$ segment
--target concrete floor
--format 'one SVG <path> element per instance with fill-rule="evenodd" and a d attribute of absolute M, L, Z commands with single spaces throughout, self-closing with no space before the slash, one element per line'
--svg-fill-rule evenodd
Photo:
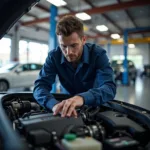
<path fill-rule="evenodd" d="M 150 110 L 150 78 L 143 77 L 143 78 L 138 77 L 136 81 L 135 85 L 126 86 L 118 85 L 117 88 L 117 93 L 115 99 L 118 100 L 130 103 L 144 108 Z"/>

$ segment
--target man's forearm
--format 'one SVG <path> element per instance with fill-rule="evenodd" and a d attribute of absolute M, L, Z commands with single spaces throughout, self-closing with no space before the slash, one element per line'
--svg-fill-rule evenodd
<path fill-rule="evenodd" d="M 42 106 L 52 110 L 53 106 L 57 104 L 58 102 L 50 92 L 50 90 L 48 89 L 44 86 L 45 87 L 41 86 L 35 86 L 33 93 L 33 95 L 37 102 Z"/>
<path fill-rule="evenodd" d="M 84 101 L 84 104 L 90 106 L 99 106 L 104 103 L 110 100 L 113 100 L 115 96 L 116 92 L 116 88 L 114 84 L 110 84 L 109 83 L 105 84 L 102 86 L 98 88 L 93 88 L 89 90 L 86 92 L 78 94 L 78 95 L 83 97 Z"/>

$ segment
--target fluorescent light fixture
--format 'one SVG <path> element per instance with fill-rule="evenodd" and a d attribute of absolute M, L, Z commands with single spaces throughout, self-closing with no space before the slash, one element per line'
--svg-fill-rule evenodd
<path fill-rule="evenodd" d="M 100 25 L 96 26 L 96 29 L 103 32 L 103 31 L 107 31 L 109 29 L 104 25 Z"/>
<path fill-rule="evenodd" d="M 81 12 L 83 13 L 77 13 L 75 16 L 82 20 L 90 20 L 91 19 L 91 15 L 90 17 L 87 13 Z"/>
<path fill-rule="evenodd" d="M 120 35 L 118 34 L 111 34 L 111 38 L 115 39 L 119 39 L 120 37 Z"/>
<path fill-rule="evenodd" d="M 58 7 L 67 5 L 67 3 L 63 0 L 46 0 L 49 2 L 54 5 Z"/>
<path fill-rule="evenodd" d="M 135 48 L 135 45 L 133 44 L 128 44 L 128 47 L 131 48 Z"/>

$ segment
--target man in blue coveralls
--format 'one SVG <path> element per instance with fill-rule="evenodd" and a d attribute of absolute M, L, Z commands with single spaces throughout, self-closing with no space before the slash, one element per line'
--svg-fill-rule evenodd
<path fill-rule="evenodd" d="M 93 106 L 99 106 L 104 103 L 110 100 L 114 99 L 116 92 L 116 86 L 114 82 L 113 75 L 113 71 L 111 67 L 107 56 L 106 51 L 99 46 L 94 44 L 86 43 L 86 39 L 83 28 L 83 23 L 78 19 L 74 16 L 68 16 L 63 17 L 57 24 L 56 32 L 59 44 L 59 46 L 54 49 L 50 51 L 36 81 L 35 80 L 35 85 L 33 94 L 38 103 L 43 106 L 53 111 L 54 115 L 61 113 L 62 118 L 66 116 L 68 117 L 72 116 L 77 117 L 76 107 L 80 107 L 84 105 Z M 60 102 L 56 100 L 50 92 L 52 88 L 52 84 L 56 81 L 54 80 L 57 74 L 62 85 L 72 96 L 71 98 L 64 100 Z"/>

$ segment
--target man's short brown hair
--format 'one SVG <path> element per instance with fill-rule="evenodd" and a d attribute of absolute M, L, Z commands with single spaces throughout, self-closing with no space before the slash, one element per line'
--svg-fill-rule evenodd
<path fill-rule="evenodd" d="M 84 33 L 83 27 L 83 23 L 77 18 L 75 16 L 69 15 L 67 16 L 65 16 L 58 21 L 56 28 L 56 34 L 58 35 L 69 36 L 74 32 L 75 32 L 81 37 L 83 37 Z"/>

